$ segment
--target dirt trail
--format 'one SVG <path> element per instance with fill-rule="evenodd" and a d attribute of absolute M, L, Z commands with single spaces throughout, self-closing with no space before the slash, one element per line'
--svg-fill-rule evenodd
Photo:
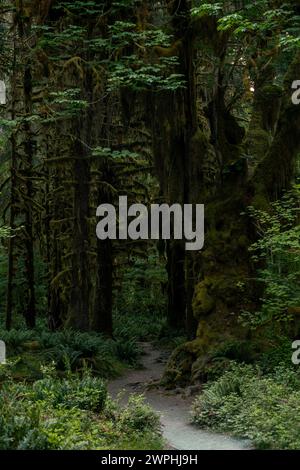
<path fill-rule="evenodd" d="M 129 395 L 133 393 L 144 393 L 148 402 L 156 412 L 160 415 L 164 437 L 167 442 L 169 448 L 180 450 L 243 450 L 251 448 L 249 442 L 232 438 L 228 436 L 202 430 L 195 426 L 189 422 L 189 411 L 193 398 L 184 396 L 180 393 L 168 392 L 164 389 L 148 387 L 151 383 L 157 381 L 161 378 L 166 360 L 166 355 L 164 352 L 157 350 L 149 343 L 143 343 L 142 346 L 145 353 L 142 359 L 142 369 L 138 370 L 131 370 L 121 377 L 110 382 L 108 387 L 110 395 L 115 398 L 122 391 L 124 391 L 123 403 L 127 401 Z"/>

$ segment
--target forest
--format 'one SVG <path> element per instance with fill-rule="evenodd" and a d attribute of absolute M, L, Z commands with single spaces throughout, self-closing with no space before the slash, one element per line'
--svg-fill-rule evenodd
<path fill-rule="evenodd" d="M 300 0 L 0 0 L 0 450 L 109 450 L 300 449 L 300 147 Z M 99 236 L 101 207 L 118 207 L 123 198 L 139 215 L 132 236 L 111 237 Z M 189 240 L 177 234 L 174 208 L 204 207 L 203 245 L 195 212 L 184 233 L 197 236 L 193 249 L 187 249 Z M 141 236 L 143 208 L 151 214 L 151 207 L 171 208 L 169 236 L 166 212 L 162 212 L 162 225 L 151 238 Z M 121 208 L 111 226 L 124 223 Z"/>

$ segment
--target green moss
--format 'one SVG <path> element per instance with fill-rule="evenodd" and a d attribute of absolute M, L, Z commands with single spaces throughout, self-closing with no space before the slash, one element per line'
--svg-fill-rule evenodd
<path fill-rule="evenodd" d="M 196 132 L 194 134 L 191 140 L 191 143 L 194 147 L 195 148 L 201 149 L 206 148 L 209 146 L 209 135 L 199 128 L 198 128 Z"/>
<path fill-rule="evenodd" d="M 199 321 L 197 331 L 197 338 L 201 338 L 205 343 L 205 340 L 208 344 L 212 340 L 214 335 L 212 332 L 211 326 L 208 323 L 208 322 L 202 319 L 203 320 Z"/>
<path fill-rule="evenodd" d="M 269 211 L 270 205 L 268 200 L 266 196 L 267 195 L 263 193 L 258 191 L 255 195 L 252 201 L 252 205 L 255 209 L 265 211 Z"/>
<path fill-rule="evenodd" d="M 213 297 L 209 295 L 207 281 L 204 281 L 196 285 L 195 292 L 192 304 L 194 315 L 197 319 L 203 315 L 207 315 L 214 309 L 215 305 L 215 301 Z"/>
<path fill-rule="evenodd" d="M 163 377 L 161 381 L 163 385 L 167 387 L 172 388 L 177 385 L 184 385 L 190 382 L 191 376 L 191 371 L 192 365 L 195 359 L 195 354 L 188 350 L 187 345 L 188 343 L 180 346 L 174 350 L 171 356 L 165 369 Z"/>
<path fill-rule="evenodd" d="M 262 156 L 264 155 L 266 151 L 268 151 L 270 143 L 270 136 L 269 132 L 259 128 L 255 128 L 250 131 L 249 132 L 247 136 L 246 142 L 247 148 L 250 144 L 251 148 L 251 149 L 255 151 L 255 156 Z"/>
<path fill-rule="evenodd" d="M 240 289 L 237 287 L 242 273 L 229 268 L 227 274 L 219 273 L 213 274 L 205 277 L 203 281 L 196 285 L 194 296 L 192 304 L 194 315 L 198 320 L 205 316 L 211 315 L 214 311 L 219 311 L 223 304 L 228 307 L 237 303 L 240 295 Z M 243 237 L 239 242 L 246 246 L 246 241 Z M 236 250 L 238 247 L 238 241 L 237 243 Z"/>
<path fill-rule="evenodd" d="M 203 337 L 201 338 L 197 337 L 196 339 L 190 342 L 186 343 L 185 347 L 187 351 L 197 356 L 201 354 L 205 353 L 210 346 L 210 342 L 208 337 Z"/>

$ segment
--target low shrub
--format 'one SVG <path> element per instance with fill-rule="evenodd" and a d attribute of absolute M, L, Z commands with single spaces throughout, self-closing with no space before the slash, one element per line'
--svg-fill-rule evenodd
<path fill-rule="evenodd" d="M 300 378 L 297 372 L 279 366 L 272 375 L 263 375 L 259 369 L 249 365 L 240 365 L 236 364 L 215 382 L 207 384 L 203 392 L 196 399 L 193 405 L 192 412 L 193 422 L 203 427 L 209 427 L 222 432 L 229 432 L 235 435 L 251 439 L 256 447 L 263 449 L 300 449 L 300 436 L 298 430 L 298 424 L 300 416 Z"/>
<path fill-rule="evenodd" d="M 0 329 L 0 339 L 5 342 L 8 349 L 8 353 L 12 355 L 13 354 L 18 354 L 24 350 L 24 344 L 33 341 L 35 337 L 34 332 L 30 330 L 21 330 L 13 329 L 9 331 L 4 329 Z"/>
<path fill-rule="evenodd" d="M 34 383 L 32 391 L 33 391 L 32 399 L 35 401 L 42 401 L 47 402 L 52 406 L 56 408 L 62 407 L 67 409 L 76 408 L 83 410 L 89 410 L 95 412 L 101 412 L 104 408 L 107 395 L 106 385 L 102 379 L 93 377 L 86 373 L 82 378 L 76 377 L 60 380 L 49 377 Z"/>
<path fill-rule="evenodd" d="M 150 406 L 146 404 L 145 399 L 143 395 L 131 395 L 128 402 L 127 406 L 123 409 L 121 411 L 118 417 L 118 428 L 123 431 L 128 432 L 135 432 L 139 433 L 148 432 L 158 432 L 160 428 L 160 421 L 158 415 L 152 410 Z"/>
<path fill-rule="evenodd" d="M 276 344 L 261 354 L 258 363 L 264 373 L 271 373 L 276 370 L 279 364 L 285 364 L 285 368 L 288 369 L 291 367 L 291 339 L 287 337 L 276 338 Z"/>
<path fill-rule="evenodd" d="M 125 313 L 115 313 L 114 318 L 114 323 L 115 329 L 114 333 L 116 338 L 129 339 L 134 339 L 137 341 L 146 341 L 155 339 L 159 336 L 162 328 L 165 323 L 165 318 L 161 315 L 151 314 L 147 314 L 143 312 L 130 311 Z"/>
<path fill-rule="evenodd" d="M 0 450 L 89 450 L 112 449 L 162 449 L 162 441 L 158 427 L 158 417 L 137 397 L 131 400 L 127 408 L 121 409 L 118 404 L 107 398 L 106 387 L 102 379 L 94 378 L 87 372 L 80 378 L 69 373 L 67 378 L 59 379 L 52 368 L 47 367 L 44 371 L 45 377 L 33 384 L 13 382 L 7 371 L 6 379 L 0 390 Z"/>
<path fill-rule="evenodd" d="M 133 366 L 137 365 L 140 357 L 142 353 L 141 349 L 135 339 L 129 339 L 117 338 L 114 344 L 115 351 L 117 358 L 121 361 Z"/>
<path fill-rule="evenodd" d="M 113 341 L 95 333 L 89 333 L 79 332 L 69 329 L 56 332 L 51 332 L 44 327 L 44 331 L 40 326 L 36 329 L 31 331 L 27 330 L 12 330 L 8 332 L 4 330 L 0 330 L 0 338 L 5 341 L 8 351 L 8 356 L 13 357 L 20 356 L 21 358 L 26 356 L 26 363 L 31 362 L 29 356 L 35 357 L 39 363 L 48 363 L 55 362 L 57 370 L 64 371 L 70 369 L 74 371 L 82 369 L 87 365 L 92 368 L 101 376 L 107 378 L 116 376 L 120 368 L 118 363 L 119 359 L 116 353 Z"/>
<path fill-rule="evenodd" d="M 238 362 L 252 363 L 256 357 L 255 350 L 255 344 L 251 343 L 250 341 L 234 339 L 226 342 L 215 351 L 214 358 L 224 358 L 234 360 Z"/>

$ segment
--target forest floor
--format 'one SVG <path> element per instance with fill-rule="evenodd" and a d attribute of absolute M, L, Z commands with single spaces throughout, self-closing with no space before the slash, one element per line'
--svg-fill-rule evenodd
<path fill-rule="evenodd" d="M 168 355 L 165 351 L 156 349 L 151 343 L 142 343 L 141 346 L 144 352 L 142 357 L 141 368 L 128 370 L 120 377 L 109 382 L 108 389 L 112 398 L 117 398 L 121 392 L 120 402 L 125 404 L 132 393 L 144 394 L 147 402 L 159 415 L 161 420 L 163 436 L 168 449 L 185 450 L 244 450 L 252 447 L 248 441 L 237 439 L 224 435 L 202 430 L 196 426 L 190 423 L 190 416 L 189 412 L 193 399 L 192 395 L 193 391 L 192 387 L 185 390 L 178 389 L 174 391 L 169 391 L 164 389 L 158 385 L 161 378 Z"/>

